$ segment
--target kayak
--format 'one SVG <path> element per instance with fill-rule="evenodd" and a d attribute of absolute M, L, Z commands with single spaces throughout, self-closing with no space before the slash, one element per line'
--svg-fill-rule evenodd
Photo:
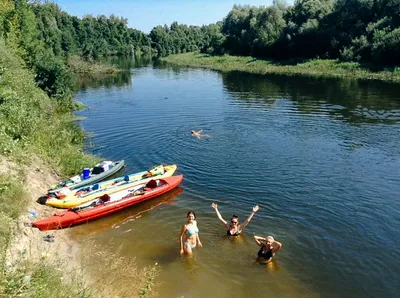
<path fill-rule="evenodd" d="M 177 187 L 183 181 L 183 174 L 162 179 L 151 180 L 145 184 L 137 185 L 129 189 L 114 193 L 110 195 L 105 194 L 103 196 L 85 204 L 57 213 L 47 218 L 36 221 L 31 225 L 43 231 L 46 230 L 60 229 L 88 222 L 108 215 L 164 194 Z"/>
<path fill-rule="evenodd" d="M 61 191 L 51 195 L 39 198 L 39 202 L 46 205 L 58 208 L 71 208 L 92 200 L 105 194 L 110 194 L 130 188 L 136 185 L 146 183 L 151 180 L 156 178 L 159 179 L 170 177 L 174 174 L 177 169 L 177 165 L 159 165 L 145 171 L 117 178 L 81 188 L 61 194 Z"/>
<path fill-rule="evenodd" d="M 92 184 L 102 180 L 118 172 L 125 164 L 124 160 L 114 162 L 112 161 L 103 161 L 97 164 L 92 168 L 86 168 L 82 170 L 82 173 L 69 178 L 69 179 L 62 181 L 57 184 L 52 186 L 48 191 L 49 194 L 58 192 L 64 188 L 73 189 Z"/>

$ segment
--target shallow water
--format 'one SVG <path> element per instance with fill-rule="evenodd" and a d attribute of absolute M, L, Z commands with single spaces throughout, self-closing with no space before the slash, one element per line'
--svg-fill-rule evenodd
<path fill-rule="evenodd" d="M 160 163 L 176 163 L 185 178 L 180 188 L 164 196 L 108 217 L 70 230 L 79 240 L 89 237 L 102 246 L 117 247 L 123 243 L 122 255 L 136 258 L 140 265 L 161 264 L 159 293 L 161 297 L 262 297 L 268 294 L 290 297 L 363 296 L 396 296 L 400 270 L 400 138 L 400 85 L 344 80 L 309 79 L 294 77 L 264 77 L 238 73 L 220 73 L 208 70 L 174 67 L 159 63 L 124 61 L 125 67 L 132 70 L 111 80 L 83 80 L 76 98 L 90 108 L 77 114 L 86 117 L 80 124 L 91 135 L 87 142 L 87 150 L 109 159 L 126 159 L 126 173 L 138 172 Z M 180 257 L 178 237 L 188 209 L 196 212 L 203 247 L 196 250 L 193 258 Z M 228 220 L 233 213 L 238 214 L 242 222 L 250 214 L 252 206 L 259 204 L 260 209 L 241 237 L 230 239 L 210 206 L 212 202 L 217 202 L 222 215 Z M 272 235 L 284 245 L 273 263 L 266 267 L 254 263 L 258 248 L 252 239 L 252 235 Z M 198 139 L 190 135 L 191 129 L 202 130 L 209 136 Z"/>

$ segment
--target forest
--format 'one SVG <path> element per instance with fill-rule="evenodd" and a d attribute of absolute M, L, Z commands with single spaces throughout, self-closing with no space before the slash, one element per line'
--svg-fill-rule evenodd
<path fill-rule="evenodd" d="M 222 20 L 214 24 L 199 26 L 186 25 L 175 22 L 169 25 L 156 25 L 149 34 L 128 27 L 128 20 L 114 15 L 106 16 L 102 15 L 98 16 L 87 15 L 82 18 L 70 15 L 61 9 L 57 4 L 45 1 L 3 0 L 0 5 L 0 36 L 5 42 L 8 48 L 13 50 L 36 74 L 35 81 L 50 97 L 61 98 L 67 107 L 72 104 L 64 98 L 72 98 L 72 75 L 66 66 L 69 58 L 77 56 L 90 61 L 113 55 L 126 55 L 149 54 L 154 56 L 163 57 L 173 54 L 197 51 L 211 55 L 229 55 L 250 56 L 281 61 L 300 61 L 306 59 L 338 59 L 338 61 L 352 61 L 392 67 L 400 64 L 400 0 L 296 0 L 293 5 L 289 5 L 283 0 L 276 0 L 269 6 L 235 5 Z"/>

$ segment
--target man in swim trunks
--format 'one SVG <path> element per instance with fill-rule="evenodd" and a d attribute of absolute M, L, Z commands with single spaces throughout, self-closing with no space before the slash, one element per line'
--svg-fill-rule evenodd
<path fill-rule="evenodd" d="M 257 245 L 261 247 L 258 253 L 257 261 L 261 263 L 265 263 L 266 264 L 272 261 L 272 259 L 277 252 L 281 249 L 282 245 L 282 243 L 275 241 L 273 237 L 272 236 L 268 236 L 265 238 L 257 236 L 254 236 L 254 239 L 257 244 Z"/>
<path fill-rule="evenodd" d="M 211 207 L 215 210 L 218 218 L 224 225 L 226 227 L 228 236 L 239 236 L 243 230 L 251 220 L 255 214 L 259 209 L 259 206 L 257 205 L 253 207 L 253 211 L 247 219 L 248 220 L 244 221 L 241 225 L 239 222 L 239 219 L 237 215 L 232 215 L 231 221 L 229 225 L 226 220 L 224 220 L 219 211 L 218 208 L 217 204 L 213 203 L 212 203 Z"/>
<path fill-rule="evenodd" d="M 199 231 L 197 224 L 195 213 L 193 211 L 189 211 L 187 215 L 187 221 L 183 226 L 181 230 L 180 237 L 180 255 L 187 254 L 187 255 L 191 255 L 192 254 L 192 250 L 196 247 L 196 242 L 199 247 L 202 247 L 202 244 L 200 240 L 198 235 Z"/>

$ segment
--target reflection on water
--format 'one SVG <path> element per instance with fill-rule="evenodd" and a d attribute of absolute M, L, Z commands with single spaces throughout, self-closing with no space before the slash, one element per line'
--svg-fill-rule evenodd
<path fill-rule="evenodd" d="M 97 75 L 96 79 L 91 78 L 87 76 L 78 76 L 76 84 L 77 84 L 79 90 L 84 91 L 89 88 L 94 89 L 105 88 L 109 88 L 122 87 L 131 85 L 131 73 L 128 71 L 121 71 L 111 76 L 107 76 Z"/>
<path fill-rule="evenodd" d="M 152 60 L 152 56 L 133 56 L 128 58 L 114 57 L 109 57 L 105 58 L 104 62 L 109 64 L 116 65 L 121 71 L 111 76 L 107 75 L 96 75 L 95 78 L 90 76 L 84 75 L 77 76 L 76 89 L 83 91 L 89 88 L 95 89 L 104 88 L 111 88 L 129 86 L 132 84 L 131 75 L 131 69 L 145 66 L 151 64 Z"/>
<path fill-rule="evenodd" d="M 106 56 L 105 61 L 110 64 L 115 65 L 120 69 L 129 70 L 146 66 L 151 64 L 153 60 L 153 56 L 140 56 L 134 55 L 136 56 L 121 57 L 115 56 L 107 57 Z"/>
<path fill-rule="evenodd" d="M 399 85 L 349 80 L 334 80 L 271 76 L 263 77 L 238 73 L 225 73 L 145 62 L 138 68 L 133 61 L 123 62 L 130 70 L 129 84 L 117 89 L 113 86 L 91 87 L 77 93 L 77 99 L 91 108 L 77 114 L 87 118 L 80 123 L 92 135 L 88 142 L 94 145 L 87 150 L 114 160 L 125 159 L 128 174 L 159 163 L 176 163 L 184 177 L 183 192 L 160 205 L 153 200 L 101 220 L 71 229 L 81 239 L 90 236 L 101 246 L 122 246 L 121 255 L 136 259 L 143 267 L 158 262 L 161 267 L 159 294 L 163 297 L 249 297 L 263 297 L 270 295 L 293 297 L 366 296 L 395 296 L 400 256 L 400 202 L 397 198 L 400 191 L 400 116 Z M 189 209 L 196 212 L 203 248 L 196 248 L 192 258 L 179 256 L 179 234 Z M 225 219 L 229 219 L 232 214 L 238 214 L 241 221 L 245 220 L 254 204 L 258 204 L 260 209 L 241 237 L 229 237 L 210 206 L 212 202 L 217 202 Z M 253 234 L 264 236 L 271 235 L 284 245 L 270 266 L 255 263 L 259 248 L 253 241 Z M 211 137 L 202 139 L 193 138 L 189 132 L 202 129 Z"/>
<path fill-rule="evenodd" d="M 376 82 L 369 82 L 354 80 L 312 79 L 297 77 L 290 77 L 272 76 L 267 78 L 257 75 L 245 74 L 234 72 L 221 74 L 224 86 L 229 93 L 235 98 L 257 103 L 263 102 L 267 106 L 273 107 L 277 101 L 286 100 L 294 101 L 295 105 L 293 108 L 304 114 L 320 114 L 327 113 L 335 119 L 347 121 L 354 124 L 361 123 L 374 123 L 395 124 L 400 120 L 399 97 L 399 86 L 395 84 Z"/>

